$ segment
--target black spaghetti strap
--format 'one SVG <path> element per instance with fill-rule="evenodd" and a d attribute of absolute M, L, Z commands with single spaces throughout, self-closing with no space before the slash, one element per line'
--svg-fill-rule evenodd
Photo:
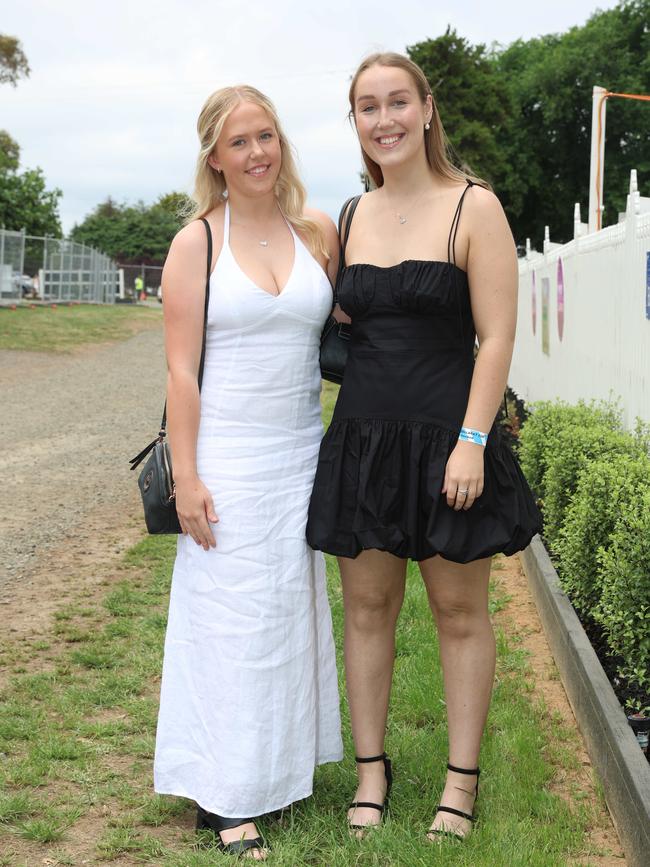
<path fill-rule="evenodd" d="M 451 225 L 448 240 L 448 263 L 456 265 L 455 248 L 455 243 L 464 199 L 466 194 L 471 187 L 475 185 L 473 181 L 466 179 L 467 185 L 458 202 Z"/>

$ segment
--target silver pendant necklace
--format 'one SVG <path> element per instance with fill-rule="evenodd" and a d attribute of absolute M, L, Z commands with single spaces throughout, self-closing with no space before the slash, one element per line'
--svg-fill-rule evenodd
<path fill-rule="evenodd" d="M 407 209 L 407 213 L 403 213 L 395 210 L 394 213 L 395 217 L 399 220 L 400 225 L 405 225 L 408 221 L 408 215 L 413 212 L 416 206 L 426 194 L 429 191 L 426 189 L 418 195 L 413 202 L 409 205 Z M 390 207 L 390 201 L 389 204 Z"/>

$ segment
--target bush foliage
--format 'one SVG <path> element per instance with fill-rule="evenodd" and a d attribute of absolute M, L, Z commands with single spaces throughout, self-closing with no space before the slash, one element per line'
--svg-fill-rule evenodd
<path fill-rule="evenodd" d="M 600 626 L 611 655 L 619 659 L 618 673 L 636 693 L 647 696 L 650 679 L 650 441 L 648 429 L 639 425 L 634 433 L 623 431 L 619 410 L 610 404 L 579 404 L 571 406 L 562 402 L 545 402 L 535 405 L 521 432 L 519 453 L 523 469 L 538 497 L 543 511 L 545 540 L 555 560 L 561 583 L 578 612 Z M 646 709 L 642 700 L 633 704 L 634 709 Z"/>

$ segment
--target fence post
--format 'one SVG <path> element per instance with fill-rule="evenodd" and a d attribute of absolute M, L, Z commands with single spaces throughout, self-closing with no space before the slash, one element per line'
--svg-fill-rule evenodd
<path fill-rule="evenodd" d="M 48 235 L 44 235 L 43 252 L 43 265 L 39 273 L 39 289 L 42 299 L 45 300 L 46 279 L 47 267 L 47 257 Z"/>
<path fill-rule="evenodd" d="M 588 232 L 592 233 L 600 229 L 602 225 L 602 215 L 604 210 L 603 195 L 605 135 L 606 107 L 607 100 L 601 97 L 607 92 L 605 88 L 594 85 L 592 95 L 592 115 L 590 171 L 588 217 Z M 599 138 L 599 124 L 600 126 L 600 141 Z"/>
<path fill-rule="evenodd" d="M 20 232 L 21 236 L 20 264 L 19 271 L 20 271 L 21 285 L 22 287 L 22 276 L 24 272 L 25 247 L 26 239 L 26 229 L 23 227 Z M 19 293 L 19 296 L 22 297 L 22 289 Z"/>

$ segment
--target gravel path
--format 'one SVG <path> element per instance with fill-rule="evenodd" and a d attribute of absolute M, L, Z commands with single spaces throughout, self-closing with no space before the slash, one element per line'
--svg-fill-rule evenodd
<path fill-rule="evenodd" d="M 140 505 L 135 473 L 129 471 L 128 461 L 157 433 L 164 396 L 165 370 L 161 329 L 141 332 L 124 342 L 82 350 L 70 356 L 0 350 L 0 488 L 0 591 L 8 584 L 28 578 L 65 539 L 72 548 L 83 550 L 90 526 L 115 523 L 115 515 L 135 514 Z"/>

